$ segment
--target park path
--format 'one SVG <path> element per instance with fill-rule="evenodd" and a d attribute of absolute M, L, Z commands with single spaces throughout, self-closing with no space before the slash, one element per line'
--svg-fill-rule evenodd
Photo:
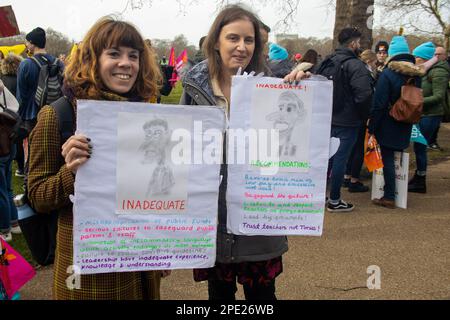
<path fill-rule="evenodd" d="M 369 193 L 353 194 L 344 191 L 343 197 L 357 206 L 352 213 L 325 213 L 324 232 L 323 237 L 289 237 L 289 251 L 283 257 L 284 271 L 277 279 L 277 295 L 279 299 L 291 300 L 314 299 L 450 299 L 450 159 L 440 159 L 429 167 L 427 186 L 428 194 L 409 194 L 407 210 L 400 209 L 390 210 L 371 205 Z M 162 280 L 161 291 L 162 299 L 185 300 L 207 299 L 207 283 L 194 283 L 191 270 L 173 271 L 171 276 Z M 36 277 L 21 290 L 22 299 L 51 299 L 52 267 L 46 267 L 38 270 Z M 368 266 L 378 266 L 381 271 L 381 288 L 373 290 L 367 288 Z M 441 129 L 439 140 L 441 145 L 448 150 L 450 149 L 450 124 L 444 124 Z M 243 299 L 242 291 L 239 287 L 238 299 Z"/>

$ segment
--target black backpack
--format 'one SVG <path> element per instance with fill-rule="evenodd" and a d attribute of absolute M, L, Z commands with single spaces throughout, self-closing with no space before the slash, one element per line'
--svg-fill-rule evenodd
<path fill-rule="evenodd" d="M 37 213 L 24 219 L 19 220 L 19 224 L 26 242 L 35 261 L 43 266 L 53 264 L 55 256 L 58 213 L 56 210 L 49 213 Z M 58 121 L 58 126 L 61 137 L 61 146 L 68 138 L 73 135 L 73 126 L 74 116 L 72 106 L 65 97 L 61 98 L 49 105 L 54 108 Z M 25 190 L 25 195 L 22 201 L 30 205 L 27 196 L 27 190 Z"/>
<path fill-rule="evenodd" d="M 344 63 L 351 59 L 356 59 L 356 57 L 348 56 L 343 57 L 340 55 L 333 54 L 325 58 L 325 59 L 320 65 L 316 73 L 324 76 L 329 80 L 333 81 L 333 106 L 335 101 L 340 101 L 345 97 L 347 85 L 345 81 L 346 80 L 346 76 L 344 68 Z"/>
<path fill-rule="evenodd" d="M 63 96 L 61 88 L 62 88 L 63 76 L 63 69 L 58 59 L 55 59 L 52 64 L 44 55 L 30 57 L 38 65 L 40 69 L 37 89 L 35 95 L 35 101 L 39 108 L 45 105 L 48 105 L 57 100 Z"/>
<path fill-rule="evenodd" d="M 21 118 L 17 113 L 8 108 L 6 100 L 5 94 L 3 91 L 3 101 L 0 101 L 0 157 L 6 156 L 10 154 L 11 150 L 11 145 L 16 142 L 21 140 L 28 136 L 28 130 Z"/>

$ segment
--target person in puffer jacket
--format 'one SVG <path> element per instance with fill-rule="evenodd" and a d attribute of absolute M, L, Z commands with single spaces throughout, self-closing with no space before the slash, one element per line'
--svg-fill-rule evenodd
<path fill-rule="evenodd" d="M 389 113 L 390 109 L 401 96 L 401 88 L 408 80 L 412 78 L 416 87 L 421 87 L 421 78 L 424 74 L 424 70 L 415 65 L 415 58 L 410 53 L 409 47 L 405 37 L 401 36 L 395 36 L 392 40 L 389 47 L 389 59 L 386 67 L 381 74 L 377 82 L 369 119 L 369 134 L 375 136 L 380 146 L 384 166 L 383 171 L 385 182 L 383 198 L 373 200 L 374 204 L 395 210 L 395 176 L 394 153 L 396 150 L 401 152 L 409 146 L 412 127 L 412 124 L 396 121 Z"/>
<path fill-rule="evenodd" d="M 430 142 L 434 133 L 438 130 L 444 114 L 444 110 L 446 103 L 447 90 L 450 74 L 450 68 L 447 62 L 436 59 L 437 62 L 430 68 L 422 79 L 422 87 L 424 99 L 423 114 L 418 125 L 420 131 L 427 141 Z M 426 193 L 427 152 L 427 146 L 419 143 L 414 143 L 414 150 L 416 158 L 417 169 L 413 178 L 409 181 L 408 192 Z M 425 42 L 412 51 L 416 59 L 416 63 L 419 65 L 431 60 L 435 55 L 435 48 L 434 44 L 430 42 Z"/>
<path fill-rule="evenodd" d="M 289 55 L 286 49 L 272 42 L 269 47 L 269 57 L 268 66 L 271 72 L 273 77 L 283 78 L 290 73 L 293 67 L 293 63 L 288 59 Z"/>

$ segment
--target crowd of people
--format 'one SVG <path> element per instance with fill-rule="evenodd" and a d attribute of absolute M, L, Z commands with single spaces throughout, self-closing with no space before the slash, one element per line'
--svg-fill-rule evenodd
<path fill-rule="evenodd" d="M 360 181 L 364 152 L 364 140 L 367 130 L 370 139 L 375 137 L 380 146 L 384 165 L 384 197 L 373 200 L 374 204 L 395 209 L 395 177 L 394 152 L 404 150 L 409 146 L 412 124 L 396 121 L 388 112 L 400 97 L 402 88 L 407 83 L 422 88 L 424 97 L 423 114 L 418 126 L 431 147 L 437 146 L 437 133 L 446 109 L 450 69 L 444 49 L 428 41 L 411 51 L 405 36 L 399 35 L 388 41 L 379 41 L 373 51 L 360 45 L 361 33 L 354 28 L 345 28 L 339 34 L 339 47 L 324 59 L 312 48 L 302 55 L 292 54 L 278 44 L 268 42 L 270 30 L 254 13 L 235 4 L 225 8 L 217 15 L 206 37 L 202 38 L 193 65 L 182 77 L 184 91 L 180 101 L 182 105 L 215 105 L 230 113 L 231 86 L 232 78 L 239 69 L 280 78 L 287 82 L 301 81 L 315 74 L 326 76 L 334 82 L 332 122 L 330 136 L 340 138 L 340 146 L 329 164 L 329 194 L 325 209 L 335 213 L 352 211 L 356 206 L 342 199 L 341 189 L 346 186 L 350 192 L 366 192 L 370 189 Z M 78 99 L 143 102 L 156 102 L 172 70 L 166 71 L 167 61 L 163 59 L 159 62 L 151 45 L 132 24 L 106 16 L 92 26 L 76 50 L 61 61 L 46 53 L 46 35 L 43 29 L 37 28 L 26 34 L 26 47 L 31 57 L 25 58 L 12 54 L 1 58 L 1 86 L 9 89 L 19 102 L 19 114 L 30 132 L 28 138 L 13 145 L 9 154 L 0 158 L 0 236 L 7 241 L 12 240 L 12 233 L 20 233 L 11 185 L 13 159 L 17 160 L 16 176 L 26 176 L 26 190 L 30 204 L 36 212 L 44 214 L 52 212 L 58 214 L 58 228 L 53 291 L 54 299 L 159 299 L 160 278 L 170 276 L 170 271 L 154 271 L 81 275 L 81 290 L 69 290 L 66 284 L 67 268 L 73 264 L 73 210 L 69 196 L 73 194 L 76 171 L 87 162 L 95 150 L 89 136 L 74 134 L 65 138 L 61 136 L 54 108 L 46 104 L 42 105 L 35 99 L 39 86 L 39 62 L 54 65 L 62 76 L 61 97 L 75 115 Z M 226 193 L 227 187 L 227 166 L 225 160 L 221 170 L 222 179 L 219 191 L 219 199 L 216 265 L 212 268 L 194 270 L 194 281 L 208 281 L 209 298 L 215 300 L 234 299 L 238 283 L 243 286 L 246 299 L 276 300 L 276 277 L 283 272 L 282 255 L 288 251 L 287 237 L 253 237 L 229 234 L 226 227 L 227 215 Z M 426 192 L 427 146 L 415 143 L 417 169 L 409 185 L 410 192 Z"/>
<path fill-rule="evenodd" d="M 426 183 L 427 151 L 439 148 L 436 139 L 439 128 L 444 116 L 448 111 L 448 96 L 450 73 L 450 60 L 445 53 L 445 49 L 429 41 L 418 46 L 411 52 L 406 37 L 402 35 L 394 36 L 390 42 L 380 41 L 375 46 L 376 53 L 368 49 L 363 51 L 360 45 L 361 33 L 353 28 L 344 28 L 339 35 L 339 46 L 331 56 L 324 60 L 316 72 L 326 75 L 326 62 L 330 59 L 341 68 L 343 76 L 334 79 L 333 108 L 331 136 L 341 139 L 338 151 L 330 161 L 329 169 L 330 173 L 329 185 L 330 195 L 327 201 L 327 210 L 331 212 L 348 212 L 354 210 L 354 205 L 341 199 L 341 187 L 347 187 L 349 192 L 369 192 L 369 187 L 362 184 L 359 178 L 363 163 L 365 135 L 368 131 L 368 140 L 375 138 L 380 147 L 383 164 L 383 171 L 385 183 L 383 197 L 373 200 L 374 204 L 395 210 L 395 173 L 394 152 L 404 152 L 410 144 L 412 124 L 396 120 L 389 112 L 402 94 L 402 87 L 411 84 L 423 90 L 423 114 L 417 126 L 429 145 L 414 142 L 414 151 L 416 156 L 417 170 L 408 184 L 408 192 L 426 193 Z M 298 66 L 284 78 L 289 81 L 299 80 L 304 74 Z"/>

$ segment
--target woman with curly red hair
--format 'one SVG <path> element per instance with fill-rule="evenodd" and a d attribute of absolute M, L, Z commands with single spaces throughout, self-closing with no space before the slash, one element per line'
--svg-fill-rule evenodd
<path fill-rule="evenodd" d="M 58 228 L 53 291 L 55 299 L 72 300 L 103 299 L 107 300 L 138 299 L 159 299 L 160 272 L 128 272 L 87 275 L 81 275 L 80 289 L 70 290 L 67 286 L 68 268 L 73 265 L 73 219 L 72 204 L 68 196 L 74 193 L 74 182 L 78 168 L 89 160 L 93 150 L 90 139 L 83 135 L 73 135 L 62 145 L 54 108 L 46 106 L 41 109 L 36 126 L 31 135 L 30 164 L 28 187 L 29 200 L 34 209 L 39 212 L 56 212 L 58 216 Z M 152 51 L 146 46 L 140 33 L 129 23 L 115 20 L 109 16 L 99 20 L 88 32 L 78 49 L 70 56 L 65 72 L 63 91 L 65 97 L 70 103 L 76 113 L 78 99 L 147 102 L 157 96 L 159 83 L 161 76 Z"/>

